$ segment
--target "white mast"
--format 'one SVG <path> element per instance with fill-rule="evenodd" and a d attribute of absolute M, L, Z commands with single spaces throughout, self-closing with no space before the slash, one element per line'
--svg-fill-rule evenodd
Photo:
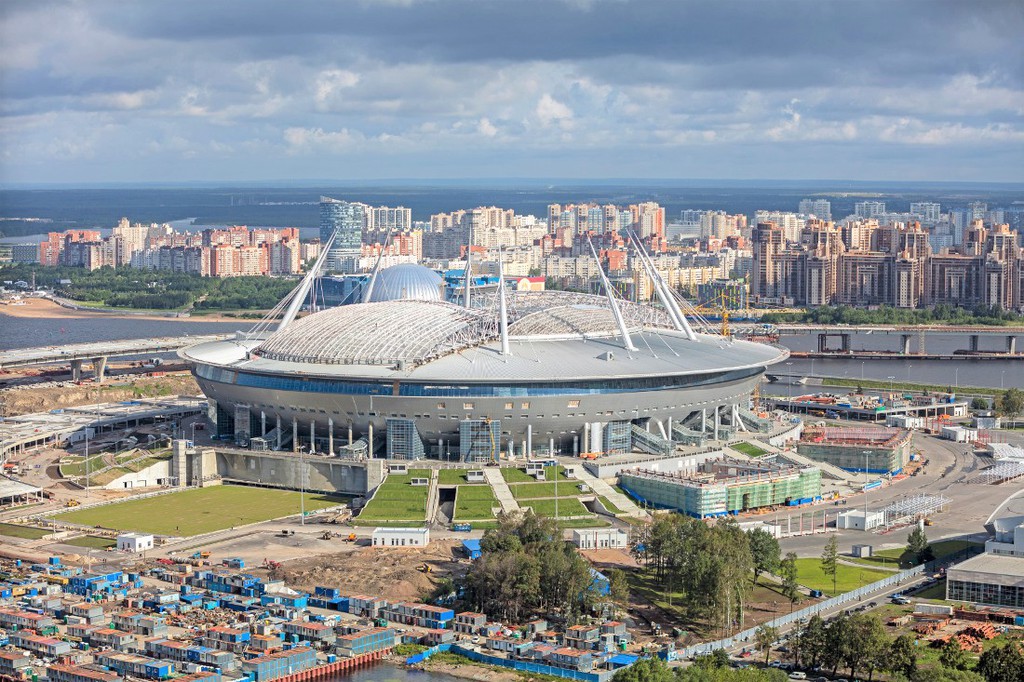
<path fill-rule="evenodd" d="M 389 230 L 386 236 L 385 241 L 381 248 L 362 299 L 362 303 L 368 303 L 372 294 L 385 250 L 390 240 L 393 228 L 393 225 Z"/>
<path fill-rule="evenodd" d="M 588 243 L 593 256 L 596 262 L 603 286 L 614 318 L 617 325 L 625 347 L 628 351 L 635 351 L 637 350 L 626 327 L 625 322 L 617 303 L 613 295 L 611 285 L 603 269 L 592 241 L 588 235 Z"/>
<path fill-rule="evenodd" d="M 464 307 L 468 309 L 471 307 L 471 259 L 472 237 L 472 225 L 468 225 L 468 233 L 466 259 L 464 298 Z"/>
<path fill-rule="evenodd" d="M 634 232 L 630 230 L 630 236 L 634 243 L 645 270 L 651 279 L 659 298 L 673 322 L 676 329 L 684 332 L 687 338 L 692 341 L 698 341 L 696 336 L 660 273 L 654 265 L 642 243 Z"/>
<path fill-rule="evenodd" d="M 295 291 L 294 295 L 277 328 L 277 332 L 283 329 L 294 320 L 302 304 L 314 281 L 319 274 L 337 234 L 337 230 L 335 230 L 322 249 L 319 256 L 310 270 Z"/>
<path fill-rule="evenodd" d="M 508 322 L 505 281 L 503 271 L 503 259 L 502 250 L 499 244 L 498 274 L 499 278 L 499 300 L 500 322 L 501 355 L 507 356 L 511 356 L 508 333 Z"/>

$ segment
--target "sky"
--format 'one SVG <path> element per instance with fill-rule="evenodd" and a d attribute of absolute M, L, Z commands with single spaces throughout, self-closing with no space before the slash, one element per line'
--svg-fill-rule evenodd
<path fill-rule="evenodd" d="M 0 184 L 226 181 L 506 178 L 642 179 L 659 178 L 911 180 L 993 182 L 1024 182 L 1024 4 L 1018 0 L 804 0 L 635 0 L 176 0 L 172 1 L 2 0 L 0 18 Z"/>

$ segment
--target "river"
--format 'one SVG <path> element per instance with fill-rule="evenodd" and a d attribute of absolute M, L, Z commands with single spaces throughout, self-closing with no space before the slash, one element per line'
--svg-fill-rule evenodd
<path fill-rule="evenodd" d="M 790 359 L 787 365 L 777 365 L 771 371 L 786 374 L 798 373 L 809 376 L 828 376 L 886 380 L 955 386 L 969 386 L 995 388 L 1024 387 L 1024 360 L 920 360 L 909 357 L 865 360 L 818 360 Z M 169 318 L 165 320 L 109 317 L 81 318 L 14 318 L 0 312 L 0 350 L 106 340 L 228 333 L 251 328 L 255 321 L 221 322 L 206 322 Z M 853 334 L 852 345 L 854 349 L 895 350 L 899 343 L 899 335 L 887 336 Z M 934 336 L 927 339 L 927 350 L 937 352 L 951 352 L 966 345 L 965 339 L 949 336 Z M 783 336 L 779 342 L 792 350 L 809 351 L 816 348 L 817 335 L 810 334 L 802 336 Z M 1001 337 L 982 340 L 982 348 L 996 348 L 1006 340 Z M 766 387 L 766 391 L 786 393 L 787 388 Z M 1019 337 L 1018 348 L 1024 348 L 1024 337 Z M 916 349 L 916 337 L 911 348 Z"/>
<path fill-rule="evenodd" d="M 459 679 L 454 676 L 446 674 L 419 670 L 385 663 L 359 669 L 353 672 L 331 678 L 326 678 L 326 682 L 342 681 L 347 682 L 448 682 L 454 679 Z"/>

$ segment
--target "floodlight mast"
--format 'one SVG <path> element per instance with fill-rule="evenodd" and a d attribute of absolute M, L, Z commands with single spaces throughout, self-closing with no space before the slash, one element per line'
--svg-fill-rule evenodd
<path fill-rule="evenodd" d="M 660 274 L 655 267 L 642 243 L 634 232 L 630 230 L 629 235 L 634 243 L 641 261 L 647 274 L 651 278 L 657 293 L 677 330 L 683 331 L 689 340 L 694 341 L 698 340 L 696 336 L 677 303 Z"/>

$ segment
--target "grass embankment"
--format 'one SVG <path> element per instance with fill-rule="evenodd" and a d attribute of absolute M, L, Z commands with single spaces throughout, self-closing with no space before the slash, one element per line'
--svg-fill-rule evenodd
<path fill-rule="evenodd" d="M 551 482 L 514 484 L 509 486 L 513 496 L 518 500 L 527 500 L 560 497 L 575 497 L 581 494 L 579 484 L 566 479 L 565 482 Z"/>
<path fill-rule="evenodd" d="M 51 530 L 5 523 L 0 523 L 0 535 L 11 537 L 34 540 L 44 537 L 52 532 Z"/>
<path fill-rule="evenodd" d="M 485 485 L 464 485 L 457 488 L 455 505 L 453 515 L 454 521 L 485 519 L 491 519 L 495 516 L 492 510 L 500 506 L 490 487 Z"/>
<path fill-rule="evenodd" d="M 964 393 L 986 395 L 991 396 L 999 393 L 999 389 L 961 385 L 955 388 L 952 384 L 925 384 L 902 382 L 890 382 L 883 380 L 876 380 L 839 377 L 825 377 L 821 380 L 823 386 L 846 387 L 860 387 L 864 389 L 879 390 L 897 392 L 938 393 L 945 393 L 951 389 L 957 393 Z"/>
<path fill-rule="evenodd" d="M 599 496 L 598 498 L 602 505 L 611 513 L 616 515 L 626 513 L 616 506 L 612 501 L 607 498 L 603 496 Z"/>
<path fill-rule="evenodd" d="M 216 486 L 207 488 L 190 490 L 143 499 L 116 503 L 57 515 L 54 519 L 69 523 L 174 536 L 190 536 L 282 517 L 299 513 L 301 508 L 299 492 L 239 486 Z M 307 512 L 343 504 L 347 498 L 305 493 L 304 505 Z"/>
<path fill-rule="evenodd" d="M 916 563 L 904 547 L 874 551 L 872 557 L 844 557 L 844 560 L 860 564 L 872 566 L 885 566 L 889 568 L 899 568 L 904 569 L 913 567 Z M 980 543 L 963 540 L 944 540 L 931 543 L 931 547 L 936 559 L 942 559 L 962 553 L 962 558 L 966 558 L 970 554 L 978 553 L 983 549 L 984 545 Z"/>
<path fill-rule="evenodd" d="M 506 483 L 512 484 L 519 483 L 536 483 L 537 479 L 534 476 L 526 474 L 523 469 L 512 467 L 506 467 L 501 469 L 502 475 Z M 559 465 L 555 467 L 545 467 L 544 471 L 545 475 L 545 480 L 550 482 L 555 480 L 556 474 L 559 481 L 572 481 L 565 476 L 565 468 Z"/>
<path fill-rule="evenodd" d="M 442 469 L 438 471 L 438 484 L 446 486 L 455 485 L 460 486 L 469 485 L 480 486 L 487 483 L 470 483 L 467 479 L 467 474 L 470 469 Z"/>
<path fill-rule="evenodd" d="M 407 475 L 389 475 L 379 487 L 372 499 L 353 521 L 354 525 L 402 525 L 421 524 L 425 522 L 427 501 L 429 486 L 412 486 L 410 482 L 414 478 L 430 478 L 430 471 L 425 469 L 411 469 Z"/>

